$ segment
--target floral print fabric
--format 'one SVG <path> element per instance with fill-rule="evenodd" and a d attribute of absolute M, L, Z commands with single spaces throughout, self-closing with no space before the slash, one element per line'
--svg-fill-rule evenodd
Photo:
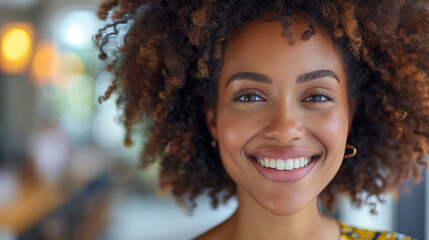
<path fill-rule="evenodd" d="M 345 224 L 341 222 L 339 222 L 340 226 L 340 240 L 416 240 L 406 235 L 405 235 L 393 232 L 381 232 L 363 229 L 352 227 Z"/>

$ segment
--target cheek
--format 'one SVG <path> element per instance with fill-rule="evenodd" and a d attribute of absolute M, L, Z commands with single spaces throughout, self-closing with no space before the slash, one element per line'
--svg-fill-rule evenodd
<path fill-rule="evenodd" d="M 323 136 L 324 137 L 324 141 L 327 143 L 328 151 L 331 150 L 328 148 L 330 148 L 335 151 L 335 155 L 339 154 L 340 155 L 342 156 L 344 152 L 344 146 L 347 138 L 348 126 L 348 118 L 345 116 L 343 116 L 339 118 L 332 118 L 332 120 L 327 122 L 324 127 L 325 127 L 327 132 L 331 133 L 331 134 Z"/>
<path fill-rule="evenodd" d="M 262 126 L 265 121 L 261 115 L 245 113 L 243 111 L 239 111 L 235 109 L 229 109 L 226 107 L 221 110 L 223 111 L 218 111 L 217 123 L 218 129 L 217 129 L 219 144 L 219 148 L 222 162 L 226 170 L 232 179 L 237 183 L 245 183 L 250 181 L 253 176 L 251 171 L 242 171 L 245 169 L 253 168 L 252 164 L 244 154 L 244 150 L 250 140 L 257 136 Z"/>
<path fill-rule="evenodd" d="M 313 116 L 313 121 L 307 123 L 308 128 L 312 135 L 322 144 L 325 151 L 329 159 L 333 159 L 335 160 L 342 161 L 346 143 L 348 131 L 348 127 L 349 123 L 348 121 L 347 112 L 345 109 L 340 109 L 342 110 L 325 113 L 317 117 L 317 122 Z"/>
<path fill-rule="evenodd" d="M 219 112 L 218 119 L 218 130 L 219 142 L 224 146 L 226 150 L 241 150 L 250 139 L 258 133 L 259 126 L 263 121 L 254 114 L 243 114 L 238 111 L 230 110 Z"/>

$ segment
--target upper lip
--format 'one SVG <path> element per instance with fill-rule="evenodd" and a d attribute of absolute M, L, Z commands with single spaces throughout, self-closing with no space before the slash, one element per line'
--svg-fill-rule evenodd
<path fill-rule="evenodd" d="M 248 153 L 249 157 L 259 158 L 280 159 L 291 159 L 303 157 L 311 157 L 317 155 L 321 153 L 310 150 L 301 148 L 280 148 L 282 149 L 276 148 L 265 148 L 267 149 L 262 149 Z"/>

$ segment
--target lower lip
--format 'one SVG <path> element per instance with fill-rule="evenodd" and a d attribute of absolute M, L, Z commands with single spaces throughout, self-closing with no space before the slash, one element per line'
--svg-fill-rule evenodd
<path fill-rule="evenodd" d="M 274 168 L 268 168 L 264 167 L 259 164 L 254 160 L 249 158 L 260 174 L 267 179 L 271 181 L 276 182 L 282 183 L 300 181 L 298 180 L 302 179 L 309 174 L 320 157 L 319 157 L 310 162 L 311 163 L 304 167 L 291 170 L 278 170 Z"/>

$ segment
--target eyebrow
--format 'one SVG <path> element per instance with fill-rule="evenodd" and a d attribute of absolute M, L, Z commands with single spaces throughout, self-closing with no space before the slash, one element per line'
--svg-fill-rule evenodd
<path fill-rule="evenodd" d="M 296 81 L 297 85 L 298 84 L 325 77 L 330 77 L 340 82 L 338 75 L 334 72 L 330 70 L 322 69 L 321 70 L 317 70 L 306 73 L 299 75 Z M 248 72 L 242 72 L 234 74 L 231 78 L 228 79 L 228 80 L 225 87 L 231 82 L 235 80 L 248 80 L 265 83 L 271 84 L 272 82 L 271 78 L 268 76 L 262 73 Z"/>
<path fill-rule="evenodd" d="M 306 73 L 299 75 L 296 82 L 299 84 L 302 83 L 316 79 L 324 78 L 325 77 L 329 77 L 333 78 L 339 82 L 340 82 L 340 80 L 337 74 L 334 72 L 330 70 L 327 70 L 323 69 L 321 70 L 317 70 Z"/>
<path fill-rule="evenodd" d="M 229 78 L 226 84 L 227 87 L 229 83 L 235 80 L 245 80 L 243 79 L 259 82 L 271 84 L 272 82 L 271 78 L 266 75 L 261 73 L 249 72 L 242 72 L 234 74 L 231 78 Z"/>

